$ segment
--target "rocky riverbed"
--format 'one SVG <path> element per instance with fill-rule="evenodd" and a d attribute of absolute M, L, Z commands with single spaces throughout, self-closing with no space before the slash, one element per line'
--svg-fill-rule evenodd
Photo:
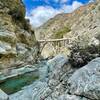
<path fill-rule="evenodd" d="M 39 72 L 39 79 L 31 84 L 31 85 L 25 87 L 20 91 L 15 93 L 8 96 L 9 98 L 9 100 L 100 100 L 100 59 L 99 57 L 95 59 L 94 59 L 86 65 L 81 68 L 75 68 L 70 65 L 68 58 L 64 55 L 61 54 L 47 61 L 44 65 L 45 66 L 41 66 L 38 68 Z M 0 99 L 1 100 L 8 100 L 6 99 Z"/>

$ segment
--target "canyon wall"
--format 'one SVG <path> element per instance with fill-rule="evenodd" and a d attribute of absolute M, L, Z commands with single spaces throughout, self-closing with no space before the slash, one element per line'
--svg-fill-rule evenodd
<path fill-rule="evenodd" d="M 39 48 L 38 44 L 35 38 L 34 31 L 35 30 L 32 30 L 28 19 L 25 19 L 25 14 L 26 12 L 25 7 L 22 1 L 20 0 L 0 0 L 0 69 L 4 69 L 10 67 L 17 67 L 23 64 L 26 64 L 35 62 Z"/>

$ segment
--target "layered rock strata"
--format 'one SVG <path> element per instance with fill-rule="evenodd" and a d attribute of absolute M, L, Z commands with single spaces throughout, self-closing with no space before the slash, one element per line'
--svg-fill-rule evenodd
<path fill-rule="evenodd" d="M 25 15 L 26 11 L 24 5 L 21 0 L 0 0 L 0 69 L 4 69 L 10 67 L 17 67 L 23 64 L 32 63 L 35 61 L 37 55 L 38 49 L 38 45 L 35 38 L 34 32 L 29 24 L 29 20 L 27 20 L 25 19 Z"/>

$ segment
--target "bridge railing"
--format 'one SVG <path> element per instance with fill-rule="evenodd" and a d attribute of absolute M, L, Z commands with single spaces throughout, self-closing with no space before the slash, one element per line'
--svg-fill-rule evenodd
<path fill-rule="evenodd" d="M 54 39 L 42 40 L 36 40 L 41 43 L 42 42 L 56 42 L 60 41 L 69 40 L 68 38 L 63 38 L 59 39 Z"/>

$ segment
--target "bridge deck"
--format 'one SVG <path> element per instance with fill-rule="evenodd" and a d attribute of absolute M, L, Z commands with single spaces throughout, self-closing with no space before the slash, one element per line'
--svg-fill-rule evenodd
<path fill-rule="evenodd" d="M 56 42 L 61 41 L 70 40 L 67 38 L 63 38 L 59 39 L 54 39 L 42 40 L 36 40 L 41 43 L 44 42 Z"/>

